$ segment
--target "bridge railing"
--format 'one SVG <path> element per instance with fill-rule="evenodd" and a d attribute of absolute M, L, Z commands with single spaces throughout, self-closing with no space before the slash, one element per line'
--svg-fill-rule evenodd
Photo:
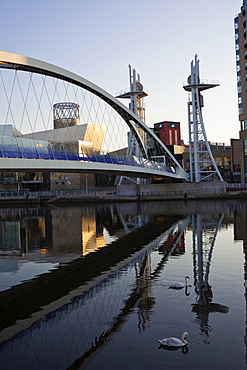
<path fill-rule="evenodd" d="M 247 190 L 247 183 L 227 183 L 227 187 L 228 191 L 241 190 Z"/>
<path fill-rule="evenodd" d="M 91 162 L 106 163 L 116 165 L 123 165 L 147 168 L 151 170 L 158 170 L 164 172 L 175 173 L 175 168 L 164 163 L 157 162 L 152 160 L 140 157 L 119 155 L 114 155 L 111 153 L 106 153 L 102 154 L 98 152 L 90 152 L 80 153 L 75 151 L 59 150 L 57 148 L 58 143 L 54 143 L 45 141 L 16 137 L 8 137 L 4 136 L 0 138 L 0 157 L 9 158 L 41 159 L 48 160 L 62 160 L 86 162 Z"/>
<path fill-rule="evenodd" d="M 6 198 L 19 198 L 26 199 L 42 197 L 52 198 L 53 197 L 64 197 L 62 198 L 71 197 L 98 197 L 102 198 L 107 197 L 111 197 L 120 198 L 126 196 L 117 194 L 117 188 L 103 189 L 105 188 L 87 188 L 89 189 L 73 190 L 56 190 L 48 191 L 50 190 L 38 191 L 31 191 L 27 189 L 0 191 L 0 200 Z M 218 188 L 213 189 L 205 189 L 185 190 L 187 191 L 179 190 L 150 191 L 144 191 L 137 194 L 129 194 L 127 198 L 144 198 L 142 199 L 153 197 L 167 197 L 165 198 L 173 197 L 177 197 L 186 199 L 189 197 L 194 197 L 212 195 L 222 194 L 222 190 Z"/>

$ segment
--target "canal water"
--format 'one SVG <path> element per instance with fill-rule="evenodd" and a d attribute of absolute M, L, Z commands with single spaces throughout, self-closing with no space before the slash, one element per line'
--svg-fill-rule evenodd
<path fill-rule="evenodd" d="M 25 369 L 87 369 L 91 370 L 154 369 L 245 369 L 247 361 L 246 317 L 247 279 L 246 269 L 247 237 L 247 202 L 242 201 L 181 201 L 98 204 L 88 204 L 44 207 L 0 208 L 0 369 L 14 370 Z M 173 336 L 180 338 L 184 332 L 188 332 L 187 345 L 179 348 L 169 348 L 161 345 L 157 340 Z M 177 282 L 184 283 L 187 275 L 188 286 L 172 290 L 171 285 Z"/>

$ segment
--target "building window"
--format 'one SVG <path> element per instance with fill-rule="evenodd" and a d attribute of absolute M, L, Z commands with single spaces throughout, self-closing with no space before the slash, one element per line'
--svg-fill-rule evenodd
<path fill-rule="evenodd" d="M 178 133 L 176 129 L 175 132 L 175 145 L 178 145 Z"/>
<path fill-rule="evenodd" d="M 169 130 L 169 145 L 172 145 L 172 130 Z"/>
<path fill-rule="evenodd" d="M 222 164 L 222 158 L 220 157 L 215 157 L 215 162 L 217 166 L 221 166 Z"/>
<path fill-rule="evenodd" d="M 245 138 L 244 143 L 244 155 L 247 159 L 247 141 Z"/>
<path fill-rule="evenodd" d="M 247 139 L 245 139 L 244 141 L 243 139 L 244 149 L 244 173 L 246 173 L 247 171 Z M 245 176 L 245 182 L 247 182 L 247 178 Z"/>
<path fill-rule="evenodd" d="M 162 138 L 163 139 L 161 139 L 164 144 L 165 142 L 165 133 L 163 129 L 161 132 Z"/>

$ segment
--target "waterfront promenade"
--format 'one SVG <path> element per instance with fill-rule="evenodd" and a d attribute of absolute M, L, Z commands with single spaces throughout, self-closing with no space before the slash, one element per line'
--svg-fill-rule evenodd
<path fill-rule="evenodd" d="M 167 190 L 155 192 L 152 193 L 151 191 L 139 194 L 131 195 L 119 195 L 116 187 L 103 188 L 99 189 L 79 190 L 42 191 L 16 190 L 0 191 L 0 207 L 9 204 L 13 205 L 18 204 L 45 204 L 73 202 L 119 202 L 165 200 L 189 200 L 212 199 L 222 199 L 247 198 L 247 187 L 243 186 L 246 184 L 233 184 L 236 186 L 228 186 L 226 191 L 221 191 L 221 189 L 192 189 L 185 192 L 180 190 Z"/>

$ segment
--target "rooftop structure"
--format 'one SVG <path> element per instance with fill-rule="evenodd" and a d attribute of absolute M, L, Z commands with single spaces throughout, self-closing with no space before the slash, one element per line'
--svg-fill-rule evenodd
<path fill-rule="evenodd" d="M 80 122 L 79 104 L 74 103 L 70 102 L 61 102 L 53 105 L 53 113 L 54 127 L 55 129 L 65 127 L 75 126 L 79 124 Z"/>

